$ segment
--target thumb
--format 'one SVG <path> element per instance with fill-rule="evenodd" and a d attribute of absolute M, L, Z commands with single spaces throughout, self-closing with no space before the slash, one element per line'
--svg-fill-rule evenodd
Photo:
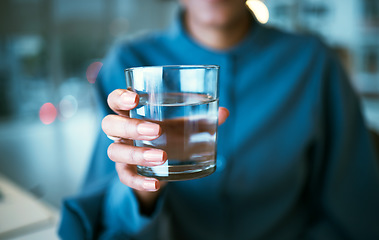
<path fill-rule="evenodd" d="M 227 108 L 223 107 L 219 107 L 219 111 L 218 122 L 219 125 L 223 124 L 225 122 L 229 115 L 229 110 Z"/>

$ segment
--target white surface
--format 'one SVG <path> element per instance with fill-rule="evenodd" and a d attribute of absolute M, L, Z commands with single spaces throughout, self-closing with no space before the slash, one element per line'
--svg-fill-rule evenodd
<path fill-rule="evenodd" d="M 76 194 L 81 185 L 84 176 L 87 170 L 90 156 L 93 149 L 95 137 L 100 130 L 100 124 L 96 112 L 82 109 L 71 118 L 62 120 L 58 118 L 55 122 L 49 125 L 44 125 L 40 120 L 28 121 L 12 121 L 0 123 L 0 173 L 7 177 L 27 191 L 32 193 L 41 199 L 59 208 L 61 204 L 62 198 Z"/>
<path fill-rule="evenodd" d="M 59 239 L 56 233 L 56 227 L 54 226 L 46 229 L 42 229 L 35 232 L 28 234 L 8 239 L 10 240 L 57 240 Z"/>
<path fill-rule="evenodd" d="M 34 197 L 11 182 L 1 175 L 0 176 L 0 189 L 2 193 L 2 197 L 0 201 L 0 239 L 10 239 L 16 237 L 27 237 L 29 240 L 29 234 L 37 232 L 48 233 L 52 236 L 55 236 L 55 229 L 53 235 L 51 232 L 55 228 L 57 221 L 57 211 Z M 43 237 L 38 239 L 52 239 Z M 41 231 L 48 228 L 49 230 Z"/>

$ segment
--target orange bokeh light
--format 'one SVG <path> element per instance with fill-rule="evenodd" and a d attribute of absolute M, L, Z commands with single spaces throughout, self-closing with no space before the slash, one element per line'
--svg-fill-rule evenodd
<path fill-rule="evenodd" d="M 55 106 L 51 103 L 48 102 L 48 103 L 43 104 L 40 109 L 39 113 L 39 117 L 42 123 L 47 124 L 45 125 L 50 124 L 54 122 L 57 116 L 57 110 Z"/>
<path fill-rule="evenodd" d="M 96 82 L 97 77 L 100 70 L 103 65 L 103 63 L 99 62 L 92 62 L 88 67 L 86 72 L 86 76 L 89 83 L 93 83 L 92 84 Z"/>

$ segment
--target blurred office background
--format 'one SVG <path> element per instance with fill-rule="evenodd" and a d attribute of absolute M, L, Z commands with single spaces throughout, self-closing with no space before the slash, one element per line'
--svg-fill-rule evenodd
<path fill-rule="evenodd" d="M 74 194 L 78 189 L 84 176 L 94 139 L 100 128 L 100 119 L 96 109 L 92 76 L 101 64 L 101 59 L 113 43 L 145 31 L 164 28 L 176 13 L 179 4 L 174 0 L 0 0 L 0 173 L 41 200 L 59 208 L 62 198 Z M 370 128 L 379 132 L 379 0 L 269 0 L 261 1 L 249 0 L 249 5 L 262 23 L 275 26 L 287 31 L 304 32 L 317 35 L 333 48 L 339 55 L 361 100 L 367 122 Z"/>

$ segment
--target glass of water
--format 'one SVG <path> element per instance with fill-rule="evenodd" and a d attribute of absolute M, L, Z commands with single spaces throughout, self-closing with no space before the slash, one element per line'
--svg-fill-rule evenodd
<path fill-rule="evenodd" d="M 139 96 L 139 105 L 129 113 L 131 117 L 152 122 L 159 124 L 162 130 L 162 135 L 153 141 L 137 140 L 133 141 L 135 146 L 163 149 L 167 154 L 168 159 L 163 165 L 151 167 L 137 166 L 138 173 L 148 177 L 154 177 L 161 180 L 185 180 L 203 177 L 209 175 L 216 170 L 216 148 L 217 138 L 219 90 L 218 84 L 219 66 L 213 65 L 181 65 L 179 66 L 158 66 L 130 68 L 125 70 L 126 81 L 129 89 L 136 92 Z"/>

